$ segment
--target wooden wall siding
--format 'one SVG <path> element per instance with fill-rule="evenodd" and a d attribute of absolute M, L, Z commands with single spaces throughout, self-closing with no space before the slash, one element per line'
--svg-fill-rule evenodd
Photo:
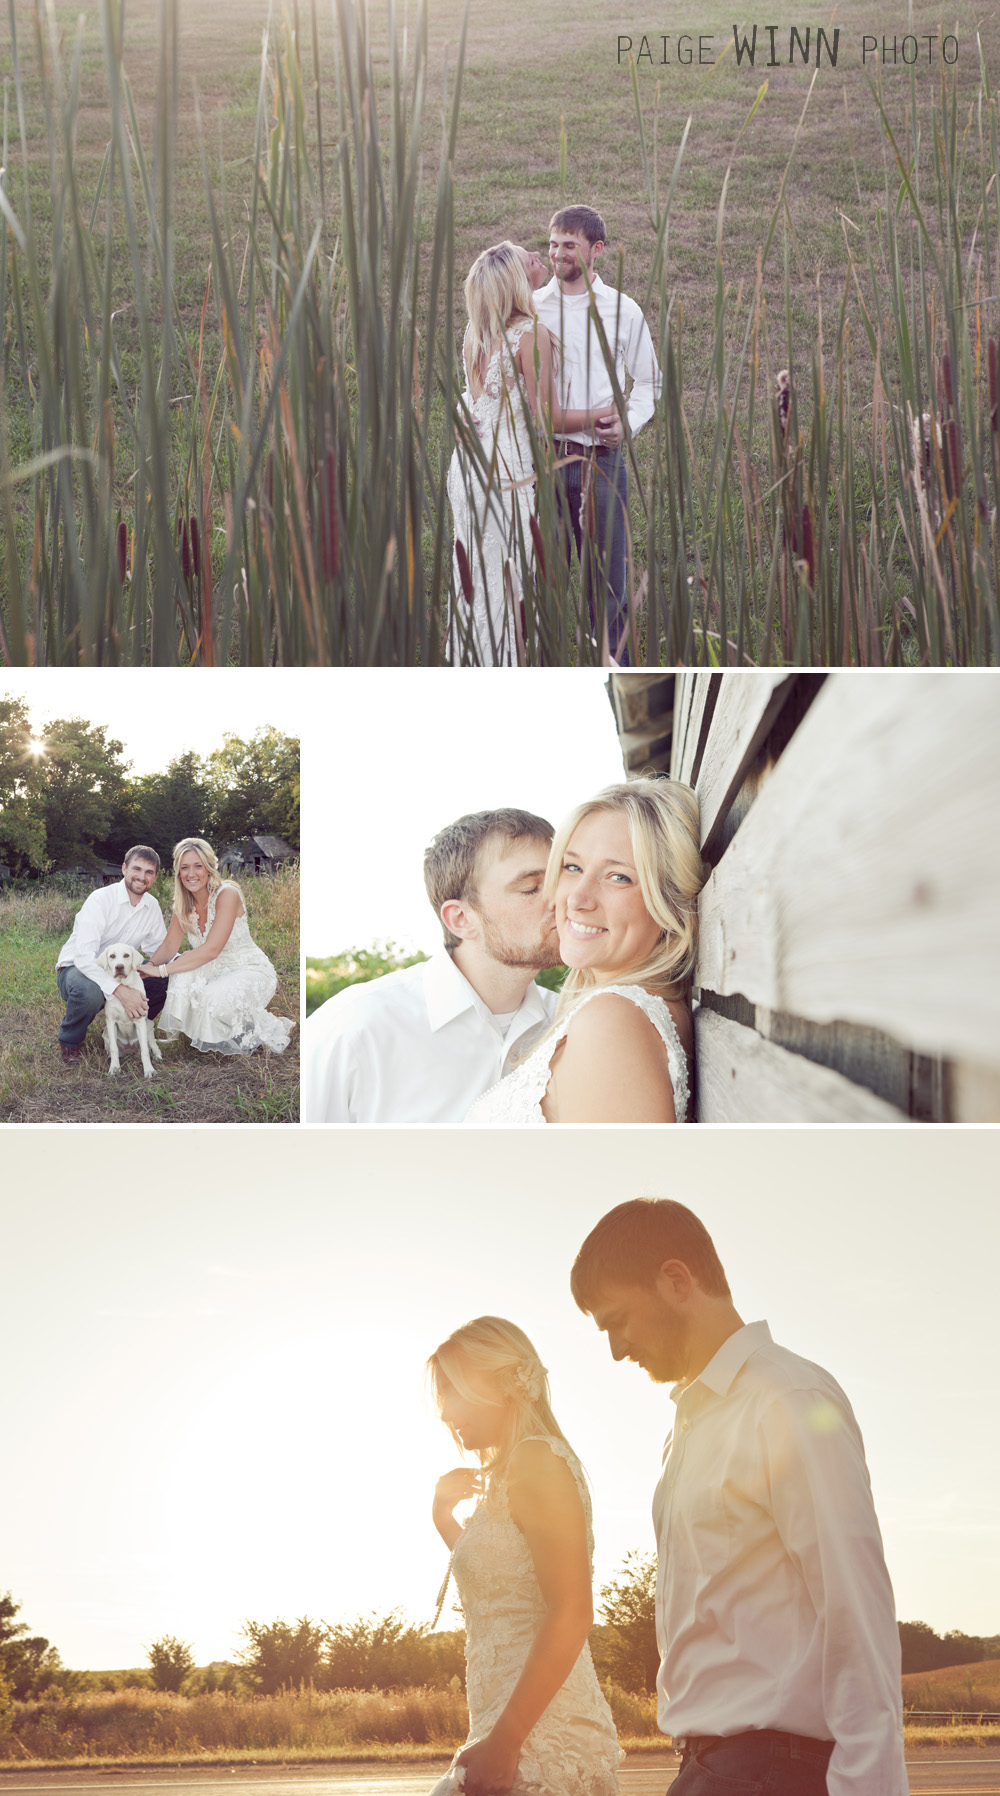
<path fill-rule="evenodd" d="M 634 775 L 649 771 L 663 772 L 669 768 L 674 717 L 673 713 L 676 675 L 666 674 L 616 671 L 609 676 L 608 693 L 614 712 L 626 775 Z"/>
<path fill-rule="evenodd" d="M 763 670 L 724 674 L 678 674 L 671 773 L 695 785 L 701 801 L 703 852 L 713 869 L 701 900 L 701 945 L 696 984 L 704 1008 L 705 1052 L 729 1055 L 722 1073 L 706 1064 L 699 1114 L 704 1120 L 755 1120 L 733 1105 L 733 1058 L 740 1043 L 758 1068 L 780 1064 L 760 1051 L 760 1042 L 844 1078 L 862 1093 L 883 1101 L 899 1119 L 1000 1121 L 1000 688 L 995 674 L 910 670 L 791 675 Z M 772 1109 L 756 1120 L 820 1120 L 792 1107 L 783 1119 Z M 814 1089 L 807 1083 L 789 1105 Z"/>
<path fill-rule="evenodd" d="M 847 1077 L 777 1045 L 740 1024 L 703 1007 L 695 1013 L 695 1030 L 699 1120 L 717 1123 L 906 1123 L 906 1113 L 877 1097 Z"/>

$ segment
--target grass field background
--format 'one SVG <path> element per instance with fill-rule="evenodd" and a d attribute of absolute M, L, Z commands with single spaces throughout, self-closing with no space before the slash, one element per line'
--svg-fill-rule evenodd
<path fill-rule="evenodd" d="M 996 573 L 984 426 L 987 336 L 998 329 L 996 106 L 981 87 L 979 32 L 987 71 L 998 41 L 997 18 L 962 7 L 945 18 L 925 6 L 882 19 L 857 0 L 814 17 L 784 5 L 767 17 L 786 56 L 789 26 L 840 32 L 837 68 L 771 67 L 735 65 L 732 14 L 714 3 L 670 24 L 710 40 L 715 66 L 637 66 L 618 61 L 619 35 L 662 49 L 655 23 L 592 0 L 566 15 L 550 4 L 471 5 L 452 156 L 442 157 L 464 11 L 454 0 L 433 0 L 427 14 L 418 164 L 407 162 L 406 82 L 420 37 L 416 8 L 370 13 L 372 89 L 381 111 L 383 181 L 426 219 L 424 240 L 379 241 L 378 209 L 361 220 L 371 240 L 348 242 L 337 174 L 363 188 L 371 146 L 335 97 L 336 13 L 295 7 L 273 21 L 262 81 L 261 42 L 269 14 L 258 4 L 198 9 L 186 0 L 123 13 L 120 31 L 136 117 L 119 135 L 139 193 L 141 143 L 153 216 L 173 222 L 161 241 L 137 203 L 129 227 L 104 156 L 113 132 L 104 37 L 118 29 L 95 5 L 53 4 L 39 32 L 30 0 L 9 0 L 10 43 L 0 43 L 0 79 L 12 72 L 16 29 L 28 174 L 16 145 L 19 118 L 7 85 L 5 181 L 16 212 L 30 204 L 38 242 L 67 243 L 50 293 L 41 267 L 37 300 L 65 353 L 43 368 L 25 304 L 5 307 L 6 455 L 15 469 L 43 448 L 22 372 L 32 367 L 52 411 L 75 408 L 78 451 L 91 433 L 98 530 L 87 571 L 47 597 L 50 519 L 20 483 L 6 512 L 8 584 L 17 563 L 31 627 L 8 647 L 14 659 L 438 659 L 450 543 L 440 483 L 452 439 L 450 391 L 436 392 L 432 349 L 456 370 L 462 277 L 479 249 L 505 235 L 543 248 L 551 212 L 566 199 L 596 203 L 610 227 L 602 274 L 641 300 L 657 337 L 669 302 L 683 406 L 674 412 L 678 443 L 654 444 L 651 426 L 637 441 L 638 489 L 659 454 L 696 467 L 678 472 L 685 512 L 680 550 L 649 531 L 671 527 L 632 500 L 636 575 L 677 562 L 647 626 L 647 653 L 694 657 L 693 625 L 675 614 L 703 605 L 700 655 L 742 659 L 994 659 Z M 939 543 L 902 547 L 893 505 L 906 485 L 907 427 L 893 361 L 917 356 L 911 391 L 947 414 L 938 359 L 948 343 L 965 413 L 960 475 L 933 454 L 929 482 L 960 502 Z M 290 343 L 276 423 L 256 472 L 237 476 L 251 414 L 223 404 L 228 366 L 268 389 L 280 339 L 260 324 L 269 303 Z M 774 373 L 793 368 L 803 465 L 789 471 L 787 517 L 775 514 L 767 442 Z M 103 297 L 85 350 L 63 326 L 74 297 L 69 214 L 77 208 Z M 114 589 L 115 538 L 122 527 L 129 570 L 149 556 L 175 605 L 138 619 Z M 781 563 L 778 587 L 757 611 L 740 589 L 733 651 L 722 559 Z M 145 497 L 127 446 L 130 395 L 158 413 Z M 842 571 L 884 477 L 886 518 L 873 523 L 879 591 L 868 594 L 866 569 Z M 226 571 L 226 590 L 214 597 L 191 571 L 186 529 L 194 516 Z M 588 656 L 571 621 L 540 617 L 533 649 L 549 660 Z M 861 64 L 864 32 L 920 43 L 917 66 Z M 226 280 L 249 305 L 245 340 L 234 349 L 236 303 L 222 332 L 219 293 Z M 256 265 L 248 222 L 273 208 L 272 261 Z M 931 240 L 949 256 L 946 292 L 924 284 Z M 963 361 L 955 308 L 976 299 L 971 349 Z M 930 635 L 916 624 L 921 582 L 942 610 Z M 959 46 L 944 97 L 938 37 L 948 31 Z M 434 340 L 432 279 L 446 278 L 445 325 Z M 657 266 L 656 229 L 686 133 Z M 117 374 L 93 339 L 112 317 Z M 440 182 L 448 188 L 436 246 L 428 238 Z M 90 354 L 102 403 L 72 362 Z M 352 312 L 353 344 L 335 342 L 341 309 Z M 267 202 L 254 186 L 259 159 L 268 157 Z M 404 75 L 390 96 L 390 37 Z M 926 242 L 912 221 L 910 199 L 926 208 Z M 973 609 L 951 619 L 952 583 Z M 891 417 L 874 375 L 883 356 Z M 756 419 L 746 389 L 752 372 L 759 390 Z M 884 120 L 868 84 L 880 81 Z"/>
<path fill-rule="evenodd" d="M 0 933 L 5 947 L 0 960 L 0 1121 L 50 1123 L 122 1122 L 126 1123 L 291 1122 L 298 1119 L 299 1051 L 297 1028 L 283 1055 L 261 1050 L 247 1057 L 198 1053 L 183 1038 L 163 1043 L 152 1081 L 145 1081 L 138 1051 L 123 1052 L 119 1076 L 110 1079 L 100 1016 L 91 1024 L 79 1063 L 63 1066 L 56 1037 L 64 1009 L 55 982 L 56 957 L 71 930 L 80 901 L 31 883 L 0 893 Z M 278 991 L 270 1007 L 273 1013 L 299 1019 L 299 880 L 297 868 L 266 878 L 246 877 L 238 881 L 246 903 L 251 934 L 272 960 L 278 974 Z M 166 917 L 172 902 L 172 887 L 161 873 L 152 890 Z"/>
<path fill-rule="evenodd" d="M 219 1692 L 188 1697 L 159 1691 L 127 1689 L 15 1703 L 0 1738 L 0 1764 L 97 1766 L 127 1761 L 146 1764 L 325 1762 L 376 1759 L 411 1761 L 451 1752 L 467 1737 L 468 1713 L 462 1688 L 406 1687 L 388 1691 L 290 1689 L 273 1696 L 251 1697 Z M 970 1685 L 982 1709 L 998 1707 L 1000 1661 L 904 1678 L 904 1701 L 908 1708 L 927 1685 L 935 1708 L 947 1707 L 946 1690 L 962 1696 L 955 1711 L 968 1711 Z M 604 1685 L 622 1744 L 629 1752 L 661 1752 L 666 1744 L 656 1725 L 656 1697 L 634 1694 L 609 1683 Z M 992 1721 L 926 1726 L 913 1717 L 906 1723 L 906 1747 L 980 1747 L 1000 1741 L 1000 1727 Z"/>

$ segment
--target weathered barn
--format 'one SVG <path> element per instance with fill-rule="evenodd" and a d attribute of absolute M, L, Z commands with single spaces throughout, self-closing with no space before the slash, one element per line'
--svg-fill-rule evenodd
<path fill-rule="evenodd" d="M 219 863 L 226 872 L 243 871 L 257 874 L 273 872 L 286 863 L 298 858 L 298 851 L 294 849 L 283 839 L 274 835 L 261 835 L 249 837 L 227 845 L 219 855 Z"/>
<path fill-rule="evenodd" d="M 662 770 L 695 786 L 701 803 L 702 852 L 712 871 L 701 897 L 696 1029 L 699 1121 L 714 1123 L 1000 1121 L 1000 710 L 991 673 L 907 669 L 833 672 L 613 673 L 608 682 L 627 771 Z"/>

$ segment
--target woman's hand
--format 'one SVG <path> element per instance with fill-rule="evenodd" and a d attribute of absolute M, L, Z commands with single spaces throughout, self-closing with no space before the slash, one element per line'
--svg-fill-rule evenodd
<path fill-rule="evenodd" d="M 451 1552 L 462 1532 L 462 1527 L 452 1513 L 459 1503 L 476 1497 L 481 1493 L 483 1482 L 482 1473 L 469 1467 L 457 1467 L 443 1475 L 437 1482 L 432 1505 L 432 1517 L 437 1530 Z"/>
<path fill-rule="evenodd" d="M 517 1772 L 520 1748 L 516 1741 L 505 1739 L 496 1727 L 482 1739 L 460 1753 L 456 1762 L 466 1771 L 464 1788 L 465 1796 L 505 1796 L 513 1785 Z"/>
<path fill-rule="evenodd" d="M 146 961 L 139 966 L 138 971 L 142 978 L 152 977 L 160 977 L 165 976 L 164 970 L 151 961 Z"/>
<path fill-rule="evenodd" d="M 479 1496 L 482 1486 L 482 1474 L 471 1467 L 456 1467 L 443 1475 L 437 1482 L 434 1495 L 433 1508 L 435 1515 L 451 1515 L 458 1503 Z"/>

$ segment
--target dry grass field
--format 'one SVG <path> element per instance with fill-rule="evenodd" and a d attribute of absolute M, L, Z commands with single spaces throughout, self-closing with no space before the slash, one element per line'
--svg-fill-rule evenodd
<path fill-rule="evenodd" d="M 0 964 L 0 1121 L 24 1123 L 125 1123 L 290 1122 L 298 1120 L 299 1050 L 297 1029 L 283 1055 L 261 1050 L 247 1057 L 197 1053 L 182 1039 L 164 1044 L 151 1081 L 144 1080 L 138 1051 L 124 1052 L 119 1076 L 109 1079 L 99 1017 L 90 1027 L 81 1059 L 74 1067 L 62 1065 L 56 1036 L 63 1009 L 55 983 L 55 957 L 69 934 L 78 903 L 42 886 L 0 892 L 0 932 L 5 942 Z M 275 965 L 280 983 L 271 1007 L 275 1014 L 299 1018 L 299 877 L 295 868 L 268 879 L 241 879 L 251 933 Z M 153 889 L 165 915 L 172 903 L 169 888 L 162 874 Z"/>
<path fill-rule="evenodd" d="M 218 1692 L 189 1697 L 148 1690 L 121 1690 L 16 1703 L 0 1736 L 0 1767 L 41 1770 L 45 1766 L 98 1768 L 116 1764 L 173 1765 L 365 1762 L 369 1760 L 412 1762 L 450 1754 L 467 1736 L 468 1714 L 462 1689 L 417 1687 L 386 1691 L 285 1691 L 275 1696 L 249 1697 Z M 605 1685 L 622 1746 L 632 1755 L 663 1752 L 665 1738 L 657 1731 L 655 1700 Z M 906 1748 L 996 1745 L 1000 1729 L 990 1725 L 930 1728 L 906 1726 Z M 972 1667 L 975 1674 L 990 1673 L 991 1667 Z"/>

